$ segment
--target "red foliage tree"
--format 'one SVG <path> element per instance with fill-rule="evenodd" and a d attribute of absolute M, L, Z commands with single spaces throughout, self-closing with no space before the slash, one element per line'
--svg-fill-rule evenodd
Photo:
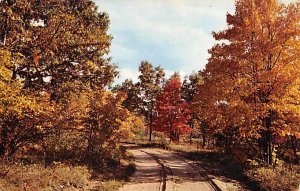
<path fill-rule="evenodd" d="M 191 129 L 188 124 L 190 117 L 189 113 L 188 105 L 181 97 L 181 85 L 180 78 L 178 74 L 174 74 L 169 80 L 166 84 L 161 94 L 158 95 L 157 100 L 157 116 L 154 117 L 154 130 L 162 132 L 170 136 L 170 140 L 175 142 L 179 142 L 180 135 L 185 134 L 191 132 Z"/>

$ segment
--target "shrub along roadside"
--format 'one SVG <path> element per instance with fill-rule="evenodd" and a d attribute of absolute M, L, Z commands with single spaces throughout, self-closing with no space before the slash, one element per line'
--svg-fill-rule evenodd
<path fill-rule="evenodd" d="M 268 167 L 255 164 L 257 165 L 253 166 L 251 167 L 253 168 L 248 168 L 245 172 L 246 176 L 247 176 L 251 179 L 259 183 L 260 188 L 263 190 L 274 191 L 295 191 L 299 189 L 300 187 L 300 168 L 299 166 L 289 165 L 290 166 L 283 165 L 279 165 L 274 168 L 272 167 Z"/>

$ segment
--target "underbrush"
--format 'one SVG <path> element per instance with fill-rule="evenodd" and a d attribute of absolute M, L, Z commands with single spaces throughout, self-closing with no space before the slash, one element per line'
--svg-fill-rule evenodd
<path fill-rule="evenodd" d="M 12 158 L 9 160 L 0 159 L 0 191 L 55 191 L 63 190 L 66 191 L 86 190 L 97 191 L 109 191 L 118 190 L 128 178 L 128 177 L 134 173 L 135 167 L 132 157 L 125 154 L 117 160 L 110 158 L 105 159 L 101 165 L 96 167 L 83 163 L 74 164 L 74 162 L 56 162 L 54 161 L 46 167 L 44 161 L 34 161 L 27 159 L 24 162 L 24 158 Z"/>
<path fill-rule="evenodd" d="M 300 169 L 299 165 L 288 165 L 288 166 L 280 164 L 275 167 L 269 167 L 258 165 L 252 165 L 252 168 L 248 168 L 245 172 L 246 175 L 252 180 L 258 182 L 259 185 L 262 190 L 273 191 L 298 191 L 300 188 Z"/>
<path fill-rule="evenodd" d="M 36 164 L 25 165 L 16 163 L 14 164 L 1 163 L 0 166 L 1 171 L 0 174 L 0 191 L 35 191 L 39 190 L 44 191 L 60 190 L 69 191 L 83 190 L 104 191 L 111 191 L 116 190 L 123 185 L 124 181 L 135 171 L 134 163 L 126 161 L 120 168 L 113 170 L 111 169 L 106 171 L 114 172 L 116 174 L 97 172 L 85 166 L 70 166 L 60 163 L 46 167 Z"/>
<path fill-rule="evenodd" d="M 46 168 L 40 165 L 36 165 L 34 164 L 30 165 L 14 164 L 1 164 L 1 169 L 5 169 L 2 172 L 0 182 L 0 190 L 33 190 L 31 191 L 38 190 L 87 190 L 92 188 L 92 183 L 90 179 L 91 175 L 87 167 L 81 166 L 72 167 L 61 164 L 52 166 Z"/>

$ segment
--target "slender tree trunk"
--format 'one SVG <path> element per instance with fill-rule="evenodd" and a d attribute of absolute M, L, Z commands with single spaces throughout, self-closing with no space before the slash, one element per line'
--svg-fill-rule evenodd
<path fill-rule="evenodd" d="M 180 136 L 179 132 L 175 132 L 175 135 L 177 144 L 179 144 L 180 138 Z"/>
<path fill-rule="evenodd" d="M 206 145 L 206 140 L 207 142 L 206 138 L 206 135 L 205 128 L 203 127 L 201 128 L 202 136 L 202 147 L 203 149 Z"/>
<path fill-rule="evenodd" d="M 270 131 L 271 125 L 271 114 L 263 119 L 263 124 L 265 128 L 265 129 L 262 133 L 262 140 L 263 156 L 264 161 L 269 165 L 273 164 L 272 163 L 272 132 Z"/>
<path fill-rule="evenodd" d="M 87 136 L 89 136 L 88 140 L 87 151 L 87 157 L 86 155 L 87 159 L 90 155 L 92 150 L 92 145 L 93 131 L 93 127 L 94 126 L 90 125 L 89 135 Z"/>
<path fill-rule="evenodd" d="M 0 150 L 0 156 L 1 156 L 5 155 L 6 151 L 7 139 L 8 138 L 7 131 L 6 127 L 4 126 L 1 131 L 1 135 Z"/>
<path fill-rule="evenodd" d="M 263 151 L 262 146 L 262 142 L 263 141 L 259 140 L 259 150 L 261 160 L 263 157 Z"/>
<path fill-rule="evenodd" d="M 266 120 L 267 136 L 267 152 L 268 158 L 267 162 L 270 166 L 272 163 L 272 136 L 270 131 L 271 123 L 271 118 L 269 115 Z"/>
<path fill-rule="evenodd" d="M 292 148 L 295 159 L 296 162 L 299 163 L 299 156 L 297 154 L 297 145 L 296 147 L 297 143 L 297 140 L 295 135 L 291 136 L 291 148 Z"/>
<path fill-rule="evenodd" d="M 191 119 L 189 123 L 190 127 L 193 129 L 194 129 L 194 124 L 193 126 L 194 122 L 193 124 L 193 119 Z M 189 136 L 189 140 L 190 144 L 192 144 L 192 140 L 193 130 L 192 131 Z"/>
<path fill-rule="evenodd" d="M 225 152 L 228 153 L 229 153 L 229 148 L 228 143 L 229 145 L 228 141 L 228 137 L 226 132 L 225 134 Z"/>
<path fill-rule="evenodd" d="M 2 45 L 5 46 L 6 46 L 7 37 L 8 33 L 8 16 L 9 15 L 5 14 L 6 18 L 5 18 L 4 33 L 2 37 Z"/>
<path fill-rule="evenodd" d="M 206 137 L 203 133 L 202 135 L 202 147 L 203 149 L 206 145 Z"/>
<path fill-rule="evenodd" d="M 152 113 L 151 111 L 149 118 L 149 142 L 152 143 L 152 130 L 153 132 L 152 126 L 153 120 Z"/>
<path fill-rule="evenodd" d="M 273 161 L 272 150 L 272 139 L 271 141 L 272 137 L 270 136 L 272 136 L 270 132 L 268 132 L 268 164 L 271 165 Z"/>

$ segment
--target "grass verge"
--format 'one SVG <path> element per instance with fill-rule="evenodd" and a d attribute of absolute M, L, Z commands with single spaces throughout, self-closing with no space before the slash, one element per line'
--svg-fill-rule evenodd
<path fill-rule="evenodd" d="M 56 163 L 46 167 L 41 164 L 24 164 L 17 160 L 13 161 L 6 161 L 0 158 L 0 191 L 38 191 L 36 190 L 45 191 L 59 190 L 68 191 L 86 190 L 97 191 L 111 191 L 118 190 L 135 170 L 135 166 L 131 156 L 126 155 L 121 161 L 109 161 L 98 170 L 92 169 L 85 165 L 79 165 L 75 166 L 70 164 Z"/>

